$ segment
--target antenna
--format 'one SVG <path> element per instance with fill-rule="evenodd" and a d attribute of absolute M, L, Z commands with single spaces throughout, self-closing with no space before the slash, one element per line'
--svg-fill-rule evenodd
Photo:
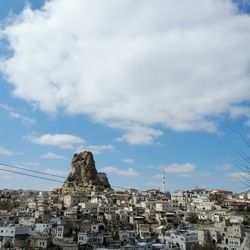
<path fill-rule="evenodd" d="M 165 172 L 163 169 L 162 176 L 162 190 L 164 194 L 165 192 Z"/>

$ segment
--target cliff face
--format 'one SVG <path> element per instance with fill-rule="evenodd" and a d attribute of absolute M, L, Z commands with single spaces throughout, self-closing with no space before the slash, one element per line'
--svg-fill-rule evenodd
<path fill-rule="evenodd" d="M 72 169 L 72 177 L 76 179 L 77 180 L 89 181 L 96 182 L 97 180 L 97 171 L 95 165 L 95 163 L 92 152 L 85 151 L 83 152 L 78 153 L 80 154 L 74 154 L 71 165 Z"/>
<path fill-rule="evenodd" d="M 111 189 L 111 187 L 108 179 L 105 173 L 98 173 L 96 169 L 95 164 L 94 158 L 92 153 L 88 151 L 84 151 L 74 155 L 72 159 L 71 166 L 72 170 L 65 182 L 63 186 L 64 190 L 65 188 L 80 187 L 84 187 L 90 189 L 97 189 L 102 190 L 107 189 Z"/>

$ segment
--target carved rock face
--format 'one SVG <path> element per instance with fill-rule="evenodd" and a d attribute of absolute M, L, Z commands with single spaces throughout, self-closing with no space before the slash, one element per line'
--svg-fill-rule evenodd
<path fill-rule="evenodd" d="M 69 181 L 74 181 L 78 183 L 81 183 L 85 185 L 89 185 L 87 184 L 102 186 L 105 188 L 110 188 L 110 186 L 107 176 L 106 178 L 106 174 L 102 174 L 98 173 L 95 166 L 95 162 L 92 153 L 88 151 L 84 151 L 74 155 L 72 159 L 72 163 L 71 164 L 72 170 L 66 182 Z"/>
<path fill-rule="evenodd" d="M 72 174 L 76 179 L 83 178 L 90 180 L 95 180 L 97 175 L 97 171 L 95 167 L 95 163 L 92 152 L 85 151 L 78 154 L 74 154 L 72 161 Z"/>

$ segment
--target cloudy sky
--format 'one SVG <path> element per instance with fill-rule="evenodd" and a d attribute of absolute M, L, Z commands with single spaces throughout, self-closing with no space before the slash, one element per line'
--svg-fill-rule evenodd
<path fill-rule="evenodd" d="M 171 191 L 178 189 L 188 189 L 196 186 L 208 188 L 222 188 L 238 191 L 247 189 L 242 180 L 246 177 L 240 169 L 242 162 L 239 152 L 250 152 L 242 140 L 250 138 L 250 13 L 250 5 L 248 1 L 216 0 L 161 0 L 157 1 L 147 0 L 138 1 L 130 0 L 91 0 L 47 0 L 2 0 L 0 4 L 0 99 L 0 163 L 15 165 L 52 174 L 67 175 L 70 170 L 70 163 L 73 153 L 83 150 L 90 150 L 94 153 L 98 171 L 107 172 L 112 185 L 144 189 L 161 187 L 161 174 L 164 169 L 166 173 L 166 188 Z M 43 180 L 38 180 L 1 171 L 0 180 L 0 187 L 48 189 L 56 187 L 59 183 Z"/>

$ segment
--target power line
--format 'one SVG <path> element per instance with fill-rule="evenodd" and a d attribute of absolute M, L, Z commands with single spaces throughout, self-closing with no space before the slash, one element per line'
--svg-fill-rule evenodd
<path fill-rule="evenodd" d="M 45 175 L 50 176 L 61 178 L 65 179 L 67 177 L 58 175 L 54 174 L 51 174 L 35 170 L 33 170 L 26 168 L 18 166 L 16 166 L 8 164 L 0 163 L 1 166 L 3 166 L 17 169 L 22 170 L 28 171 L 31 172 Z"/>
<path fill-rule="evenodd" d="M 18 166 L 10 165 L 11 164 L 0 163 L 0 166 L 3 166 L 16 169 L 27 171 L 31 172 L 48 176 L 56 177 L 65 179 L 67 177 L 65 176 L 61 176 L 59 175 L 46 173 L 41 171 L 33 170 L 26 168 Z M 17 171 L 6 169 L 0 168 L 1 171 L 3 171 L 18 174 L 30 177 L 46 180 L 61 183 L 65 183 L 62 181 L 50 178 L 48 178 L 36 175 L 25 173 Z M 123 190 L 134 189 L 139 190 L 135 188 L 127 187 L 115 186 L 111 185 L 111 187 L 116 188 L 122 189 Z"/>
<path fill-rule="evenodd" d="M 64 183 L 64 182 L 57 180 L 49 178 L 39 176 L 25 173 L 20 172 L 11 170 L 4 169 L 0 168 L 0 171 L 3 171 L 13 173 L 22 175 L 31 177 L 40 179 L 52 181 L 60 183 Z"/>
<path fill-rule="evenodd" d="M 4 171 L 8 172 L 22 175 L 30 177 L 42 179 L 56 182 L 60 183 L 64 183 L 64 182 L 57 180 L 49 178 L 39 176 L 25 173 L 11 170 L 7 170 L 7 169 L 0 168 L 0 171 Z M 114 188 L 124 189 L 125 190 L 129 189 L 131 188 L 127 188 L 118 186 L 111 186 Z M 43 172 L 37 171 L 41 173 Z M 0 165 L 4 165 L 2 164 L 0 164 Z M 43 174 L 45 174 L 44 172 Z"/>

